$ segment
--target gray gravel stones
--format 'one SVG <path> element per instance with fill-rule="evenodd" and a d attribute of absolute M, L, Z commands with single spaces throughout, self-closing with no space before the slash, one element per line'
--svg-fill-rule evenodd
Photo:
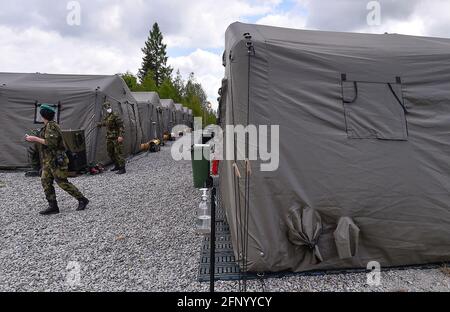
<path fill-rule="evenodd" d="M 200 197 L 199 192 L 192 187 L 190 162 L 174 162 L 170 156 L 170 147 L 165 147 L 162 152 L 132 159 L 128 165 L 128 173 L 122 177 L 109 172 L 96 176 L 83 176 L 71 180 L 92 201 L 85 212 L 75 212 L 77 202 L 57 188 L 57 195 L 62 214 L 43 218 L 38 213 L 46 204 L 39 178 L 25 178 L 22 172 L 13 173 L 5 172 L 0 173 L 0 180 L 7 185 L 1 189 L 0 216 L 0 291 L 157 291 L 181 291 L 196 283 L 197 266 L 201 238 L 194 234 L 195 207 Z M 80 265 L 81 285 L 71 285 L 68 276 L 73 273 L 66 268 L 71 261 L 76 261 Z"/>
<path fill-rule="evenodd" d="M 75 212 L 77 202 L 57 188 L 57 194 L 62 214 L 43 218 L 38 213 L 46 204 L 39 178 L 25 178 L 22 172 L 0 172 L 0 291 L 208 291 L 209 284 L 197 282 L 198 263 L 202 238 L 195 234 L 195 209 L 200 199 L 200 192 L 192 187 L 191 167 L 189 162 L 175 162 L 170 155 L 170 146 L 166 146 L 158 153 L 132 159 L 128 165 L 126 175 L 118 176 L 109 172 L 96 176 L 82 176 L 72 180 L 92 202 L 85 212 Z M 247 282 L 249 291 L 414 291 L 450 291 L 450 277 L 441 270 L 406 270 L 382 272 L 382 286 L 373 288 L 366 285 L 366 274 L 357 274 L 314 276 L 298 276 Z M 238 291 L 238 282 L 217 282 L 217 291 Z M 70 263 L 78 265 L 79 272 Z M 79 276 L 79 283 L 74 276 Z"/>

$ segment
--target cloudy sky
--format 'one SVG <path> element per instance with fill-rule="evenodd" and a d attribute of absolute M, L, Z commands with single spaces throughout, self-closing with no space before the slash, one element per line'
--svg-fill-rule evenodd
<path fill-rule="evenodd" d="M 367 17 L 374 7 L 366 0 L 177 0 L 77 0 L 81 10 L 80 25 L 70 25 L 66 20 L 74 10 L 71 1 L 51 0 L 16 0 L 3 2 L 0 14 L 0 72 L 31 72 L 87 74 L 112 74 L 130 71 L 137 74 L 142 58 L 141 50 L 153 22 L 158 22 L 168 45 L 169 63 L 186 77 L 193 71 L 205 88 L 212 103 L 216 105 L 217 92 L 223 73 L 221 55 L 223 51 L 225 30 L 231 22 L 239 21 L 284 27 L 323 30 L 381 33 L 385 32 L 427 36 L 450 37 L 450 0 L 379 0 L 381 11 L 381 25 L 368 26 Z"/>

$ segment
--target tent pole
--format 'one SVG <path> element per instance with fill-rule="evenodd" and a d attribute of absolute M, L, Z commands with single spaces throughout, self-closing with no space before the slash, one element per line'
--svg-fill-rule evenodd
<path fill-rule="evenodd" d="M 97 151 L 100 132 L 101 132 L 97 126 L 97 123 L 102 121 L 102 107 L 103 103 L 99 103 L 99 90 L 97 89 L 96 88 L 95 95 L 94 119 L 94 125 L 92 125 L 92 128 L 90 133 L 95 132 L 93 151 L 90 147 L 88 153 L 88 163 L 97 162 L 97 155 L 98 155 Z M 87 137 L 86 135 L 86 139 L 87 141 Z M 105 99 L 103 100 L 106 100 L 106 96 Z"/>
<path fill-rule="evenodd" d="M 211 193 L 211 225 L 210 248 L 210 292 L 214 294 L 215 288 L 215 251 L 216 245 L 215 247 L 216 233 L 216 207 L 215 203 L 216 197 L 216 188 L 212 188 Z"/>

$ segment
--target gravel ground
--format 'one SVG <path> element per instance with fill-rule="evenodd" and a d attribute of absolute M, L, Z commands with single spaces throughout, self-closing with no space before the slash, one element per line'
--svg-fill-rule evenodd
<path fill-rule="evenodd" d="M 85 212 L 75 212 L 77 202 L 61 191 L 57 190 L 61 214 L 44 218 L 37 213 L 47 206 L 38 178 L 25 178 L 23 173 L 0 172 L 0 291 L 208 291 L 208 284 L 197 282 L 197 275 L 201 238 L 194 234 L 195 210 L 201 194 L 191 186 L 191 168 L 189 162 L 174 162 L 170 156 L 170 147 L 164 147 L 161 153 L 135 158 L 129 163 L 127 175 L 119 176 L 109 172 L 96 176 L 82 176 L 72 180 L 92 202 Z M 299 276 L 248 282 L 248 291 L 450 291 L 450 275 L 439 269 L 429 270 L 404 270 L 383 272 L 381 287 L 367 287 L 365 274 L 349 274 L 318 276 Z M 238 291 L 238 282 L 217 282 L 217 291 Z M 73 277 L 78 267 L 81 273 L 79 283 Z"/>

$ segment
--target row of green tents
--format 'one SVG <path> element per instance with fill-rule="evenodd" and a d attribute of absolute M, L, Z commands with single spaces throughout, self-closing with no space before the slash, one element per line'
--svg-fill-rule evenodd
<path fill-rule="evenodd" d="M 3 135 L 4 139 L 0 141 L 0 169 L 10 169 L 27 167 L 29 163 L 27 152 L 29 145 L 24 139 L 25 134 L 43 126 L 39 113 L 39 108 L 42 103 L 48 103 L 54 105 L 57 109 L 57 120 L 63 130 L 84 130 L 85 135 L 87 159 L 89 163 L 109 163 L 106 151 L 105 129 L 99 129 L 95 126 L 104 116 L 103 103 L 108 100 L 112 105 L 115 112 L 119 113 L 124 122 L 125 130 L 125 141 L 124 152 L 126 157 L 140 152 L 140 146 L 154 139 L 164 140 L 164 135 L 171 135 L 175 126 L 183 125 L 179 128 L 187 130 L 193 127 L 193 111 L 176 104 L 173 100 L 160 99 L 158 94 L 153 92 L 140 92 L 132 93 L 119 75 L 106 76 L 94 75 L 65 75 L 9 73 L 0 73 L 0 131 Z"/>
<path fill-rule="evenodd" d="M 144 141 L 147 142 L 150 140 L 157 138 L 163 141 L 164 134 L 169 134 L 176 137 L 179 133 L 172 133 L 174 127 L 178 125 L 189 128 L 193 128 L 193 115 L 192 110 L 185 107 L 181 104 L 176 103 L 171 99 L 160 99 L 158 93 L 154 92 L 132 92 L 132 95 L 135 99 L 137 103 L 141 125 L 145 134 Z"/>

